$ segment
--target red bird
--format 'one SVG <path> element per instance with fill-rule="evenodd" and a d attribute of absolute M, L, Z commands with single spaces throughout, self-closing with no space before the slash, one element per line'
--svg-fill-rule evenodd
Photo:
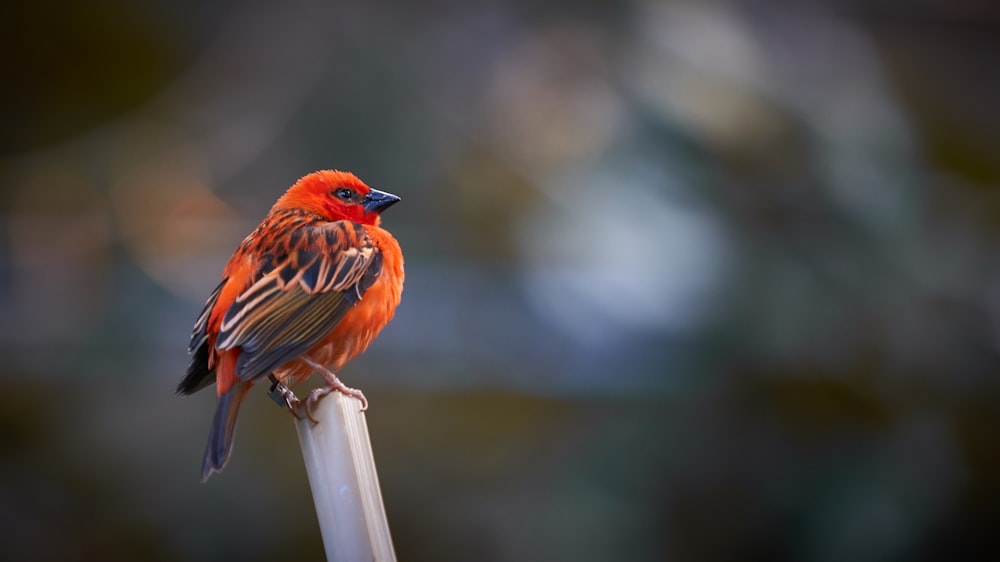
<path fill-rule="evenodd" d="M 195 354 L 177 393 L 188 395 L 216 382 L 218 401 L 202 465 L 202 482 L 224 467 L 229 456 L 239 407 L 251 386 L 266 376 L 289 387 L 318 371 L 328 384 L 314 390 L 306 401 L 306 413 L 312 420 L 312 406 L 318 399 L 334 390 L 360 398 L 365 409 L 368 405 L 362 393 L 343 384 L 333 373 L 364 351 L 393 316 L 400 301 L 404 279 L 403 259 L 400 247 L 390 233 L 380 227 L 380 213 L 401 198 L 369 187 L 350 172 L 320 171 L 301 178 L 276 202 L 264 220 L 242 243 L 223 269 L 222 281 L 211 294 L 195 324 L 188 351 Z M 287 392 L 285 398 L 294 413 L 295 399 Z"/>

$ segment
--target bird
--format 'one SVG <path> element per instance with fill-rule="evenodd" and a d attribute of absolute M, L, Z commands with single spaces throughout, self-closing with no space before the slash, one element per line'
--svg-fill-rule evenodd
<path fill-rule="evenodd" d="M 305 401 L 305 414 L 315 423 L 313 408 L 319 399 L 335 390 L 358 398 L 366 410 L 368 402 L 361 391 L 344 385 L 334 373 L 367 348 L 393 317 L 401 298 L 404 280 L 404 266 L 401 248 L 393 236 L 381 226 L 381 212 L 400 201 L 398 196 L 369 187 L 352 173 L 338 170 L 320 170 L 300 178 L 278 199 L 258 227 L 245 238 L 225 265 L 219 285 L 212 291 L 194 325 L 189 347 L 191 362 L 176 391 L 181 395 L 190 395 L 215 383 L 218 399 L 202 463 L 201 482 L 223 469 L 230 455 L 239 407 L 252 386 L 267 377 L 295 415 L 300 402 L 287 387 L 306 380 L 314 371 L 322 376 L 326 384 L 313 390 Z"/>

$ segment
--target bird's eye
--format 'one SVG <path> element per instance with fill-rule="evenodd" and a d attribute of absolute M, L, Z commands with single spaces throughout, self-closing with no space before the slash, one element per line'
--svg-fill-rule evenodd
<path fill-rule="evenodd" d="M 352 201 L 354 198 L 354 191 L 350 189 L 346 188 L 341 188 L 335 191 L 335 196 L 344 201 Z"/>

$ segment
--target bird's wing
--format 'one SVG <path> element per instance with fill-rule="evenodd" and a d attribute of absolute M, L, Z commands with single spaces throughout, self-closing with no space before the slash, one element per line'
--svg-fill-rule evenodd
<path fill-rule="evenodd" d="M 211 312 L 214 308 L 224 287 L 228 281 L 226 277 L 215 289 L 208 298 L 206 303 L 194 326 L 189 346 L 189 352 L 194 354 L 186 375 L 177 387 L 177 392 L 181 394 L 191 394 L 206 387 L 215 381 L 215 371 L 209 367 L 209 344 L 208 325 Z"/>
<path fill-rule="evenodd" d="M 213 291 L 208 298 L 203 309 L 195 323 L 189 344 L 188 353 L 194 352 L 207 342 L 208 338 L 208 324 L 210 315 L 223 289 L 228 282 L 228 278 L 224 278 L 218 286 Z"/>
<path fill-rule="evenodd" d="M 265 258 L 254 282 L 238 296 L 224 314 L 215 345 L 216 349 L 223 350 L 239 347 L 241 352 L 236 365 L 237 376 L 242 380 L 249 381 L 265 376 L 286 362 L 304 353 L 327 336 L 378 277 L 381 271 L 382 257 L 361 225 L 350 221 L 338 221 L 317 227 L 309 226 L 295 230 L 274 247 L 287 248 L 287 252 Z"/>

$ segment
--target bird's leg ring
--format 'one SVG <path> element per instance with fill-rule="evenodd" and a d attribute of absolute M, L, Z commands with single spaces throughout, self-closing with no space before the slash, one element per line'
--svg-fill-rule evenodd
<path fill-rule="evenodd" d="M 297 419 L 301 419 L 297 412 L 297 409 L 301 402 L 292 390 L 291 390 L 277 379 L 273 373 L 268 377 L 272 382 L 268 395 L 271 399 L 281 407 L 287 407 L 292 415 Z"/>
<path fill-rule="evenodd" d="M 362 405 L 361 410 L 364 411 L 368 409 L 368 402 L 362 391 L 347 386 L 333 373 L 329 369 L 307 357 L 300 357 L 300 359 L 322 375 L 328 385 L 317 388 L 311 391 L 305 402 L 307 417 L 315 423 L 316 421 L 312 414 L 315 403 L 320 399 L 333 391 L 338 391 L 347 396 L 354 397 L 361 401 Z"/>

